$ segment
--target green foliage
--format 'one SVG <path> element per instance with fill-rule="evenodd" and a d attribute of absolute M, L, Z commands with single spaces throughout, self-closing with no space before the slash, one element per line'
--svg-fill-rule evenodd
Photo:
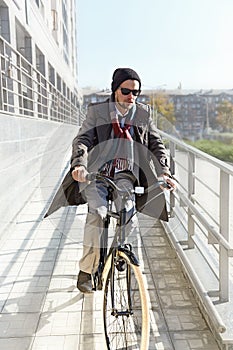
<path fill-rule="evenodd" d="M 225 144 L 231 144 L 233 147 L 233 133 L 220 133 L 216 135 L 215 138 L 217 140 Z"/>
<path fill-rule="evenodd" d="M 155 111 L 155 117 L 159 116 L 157 115 L 161 115 L 164 117 L 162 118 L 158 118 L 158 127 L 162 130 L 164 130 L 164 123 L 170 122 L 173 126 L 174 125 L 176 120 L 174 112 L 174 105 L 173 103 L 169 101 L 169 99 L 167 95 L 163 93 L 158 93 L 153 96 L 151 96 L 150 104 Z"/>
<path fill-rule="evenodd" d="M 211 140 L 206 140 L 202 139 L 204 140 L 199 140 L 195 142 L 187 142 L 191 145 L 212 156 L 224 161 L 233 163 L 233 146 L 229 144 L 225 144 L 219 141 Z"/>
<path fill-rule="evenodd" d="M 233 128 L 233 104 L 230 102 L 226 100 L 225 100 L 221 102 L 217 108 L 218 115 L 217 118 L 218 123 L 222 126 L 224 130 L 230 130 L 230 132 Z"/>

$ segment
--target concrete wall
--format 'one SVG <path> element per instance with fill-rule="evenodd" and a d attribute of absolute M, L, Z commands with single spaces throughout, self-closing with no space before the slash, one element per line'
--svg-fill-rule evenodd
<path fill-rule="evenodd" d="M 33 193 L 36 187 L 41 186 L 41 190 L 44 191 L 45 205 L 49 194 L 51 195 L 53 188 L 58 181 L 65 166 L 69 160 L 72 140 L 78 131 L 78 127 L 73 125 L 60 124 L 55 122 L 4 115 L 0 115 L 0 126 L 1 130 L 0 137 L 0 165 L 1 163 L 0 174 L 1 178 L 0 185 L 0 238 L 6 228 L 10 223 L 15 221 L 20 211 Z M 53 173 L 54 183 L 46 183 L 46 175 Z"/>

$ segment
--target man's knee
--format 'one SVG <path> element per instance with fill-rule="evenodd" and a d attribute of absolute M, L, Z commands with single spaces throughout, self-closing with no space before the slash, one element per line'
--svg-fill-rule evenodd
<path fill-rule="evenodd" d="M 97 221 L 101 220 L 101 222 L 106 218 L 107 214 L 107 208 L 105 206 L 101 206 L 97 208 L 89 208 L 89 213 L 92 217 L 92 220 L 96 220 Z"/>

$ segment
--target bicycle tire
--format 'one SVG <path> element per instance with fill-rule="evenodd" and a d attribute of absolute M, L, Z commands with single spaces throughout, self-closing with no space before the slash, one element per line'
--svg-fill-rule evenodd
<path fill-rule="evenodd" d="M 149 342 L 149 333 L 150 329 L 149 320 L 148 294 L 143 281 L 143 276 L 140 267 L 133 264 L 125 252 L 117 251 L 117 256 L 114 261 L 117 259 L 122 259 L 126 262 L 125 271 L 119 271 L 115 263 L 111 265 L 111 260 L 112 256 L 108 259 L 105 265 L 104 275 L 105 277 L 103 283 L 104 296 L 103 307 L 104 329 L 106 344 L 108 350 L 127 349 L 134 350 L 148 350 Z M 119 313 L 124 313 L 129 306 L 128 297 L 128 291 L 130 288 L 132 314 L 128 315 L 115 315 L 112 306 L 112 297 L 114 300 L 114 304 Z M 131 276 L 130 283 L 127 277 L 130 272 Z M 114 290 L 111 292 L 112 285 L 114 282 Z"/>

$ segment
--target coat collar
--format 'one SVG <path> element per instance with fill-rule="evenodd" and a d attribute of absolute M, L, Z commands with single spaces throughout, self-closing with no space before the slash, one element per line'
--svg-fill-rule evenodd
<path fill-rule="evenodd" d="M 114 103 L 111 98 L 110 98 L 102 102 L 94 104 L 93 105 L 97 118 L 97 123 L 98 125 L 111 124 L 111 119 L 110 115 L 111 107 L 110 103 Z M 136 110 L 134 118 L 135 122 L 135 126 L 136 125 L 144 124 L 148 122 L 149 113 L 148 106 L 136 102 Z"/>

